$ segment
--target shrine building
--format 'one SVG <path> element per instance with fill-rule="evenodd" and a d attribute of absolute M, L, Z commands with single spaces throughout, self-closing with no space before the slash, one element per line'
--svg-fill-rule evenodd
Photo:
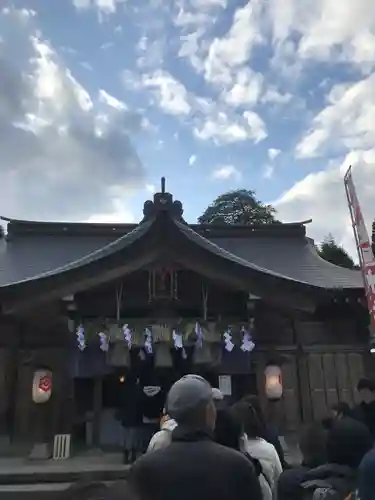
<path fill-rule="evenodd" d="M 295 431 L 301 423 L 324 417 L 331 406 L 338 401 L 356 402 L 356 381 L 365 374 L 371 374 L 371 356 L 368 351 L 368 317 L 361 273 L 336 266 L 320 258 L 311 239 L 306 236 L 306 222 L 251 226 L 187 224 L 183 217 L 183 206 L 165 191 L 164 187 L 144 204 L 144 216 L 140 224 L 115 224 L 47 222 L 7 219 L 7 234 L 0 237 L 0 437 L 31 445 L 42 436 L 47 440 L 58 434 L 71 434 L 73 443 L 111 449 L 121 444 L 118 410 L 134 403 L 141 420 L 159 418 L 169 386 L 184 373 L 201 373 L 232 402 L 247 394 L 257 394 L 267 415 L 276 421 L 282 431 Z M 280 367 L 282 394 L 277 401 L 270 401 L 265 372 L 267 366 Z M 133 401 L 135 386 L 139 387 L 142 396 Z"/>

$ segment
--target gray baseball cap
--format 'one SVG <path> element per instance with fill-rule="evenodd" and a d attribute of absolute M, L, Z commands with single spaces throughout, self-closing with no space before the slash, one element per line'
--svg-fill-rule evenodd
<path fill-rule="evenodd" d="M 183 377 L 173 384 L 168 394 L 167 399 L 166 408 L 168 415 L 177 421 L 181 420 L 190 414 L 193 410 L 207 406 L 209 403 L 213 401 L 213 393 L 211 385 L 202 377 L 194 374 L 190 374 Z"/>

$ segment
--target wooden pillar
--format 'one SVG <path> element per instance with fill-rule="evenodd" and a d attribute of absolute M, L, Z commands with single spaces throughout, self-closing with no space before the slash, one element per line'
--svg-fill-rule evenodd
<path fill-rule="evenodd" d="M 18 358 L 18 366 L 17 385 L 14 397 L 14 423 L 13 421 L 14 436 L 15 440 L 19 441 L 32 442 L 31 425 L 32 427 L 33 419 L 31 416 L 32 410 L 32 393 L 33 371 L 32 367 L 29 362 L 32 357 L 32 351 L 28 350 L 20 350 Z"/>
<path fill-rule="evenodd" d="M 306 354 L 302 351 L 297 353 L 297 360 L 298 372 L 300 381 L 301 399 L 302 422 L 306 423 L 311 421 L 313 417 L 312 406 L 311 392 L 309 376 L 309 372 L 308 359 Z"/>
<path fill-rule="evenodd" d="M 62 361 L 58 366 L 54 375 L 54 391 L 53 395 L 54 401 L 54 434 L 71 434 L 73 429 L 74 407 L 74 379 L 69 364 L 71 354 L 69 350 L 62 349 L 61 352 Z"/>
<path fill-rule="evenodd" d="M 294 317 L 292 315 L 291 320 L 291 326 L 293 334 L 293 342 L 296 348 L 296 386 L 297 396 L 299 400 L 299 411 L 301 423 L 310 422 L 312 418 L 311 391 L 310 388 L 309 371 L 308 360 L 302 344 L 303 334 L 302 335 L 297 325 Z"/>
<path fill-rule="evenodd" d="M 101 415 L 102 408 L 103 386 L 103 381 L 102 377 L 96 377 L 94 383 L 93 408 L 93 443 L 95 447 L 100 447 L 100 437 Z"/>
<path fill-rule="evenodd" d="M 4 372 L 4 381 L 7 380 L 7 431 L 11 440 L 14 440 L 18 430 L 16 425 L 17 419 L 17 407 L 18 403 L 17 399 L 19 394 L 19 373 L 21 362 L 20 352 L 22 347 L 23 335 L 22 325 L 18 324 L 13 324 L 13 327 L 9 336 L 10 341 L 10 349 L 8 352 L 8 359 L 7 372 Z"/>
<path fill-rule="evenodd" d="M 9 426 L 10 407 L 9 389 L 10 391 L 9 382 L 10 361 L 11 355 L 10 350 L 6 349 L 0 349 L 0 440 L 9 439 Z"/>
<path fill-rule="evenodd" d="M 262 409 L 265 414 L 267 413 L 267 400 L 265 392 L 265 379 L 264 372 L 266 365 L 266 353 L 258 352 L 256 355 L 256 379 L 258 395 L 259 401 Z"/>

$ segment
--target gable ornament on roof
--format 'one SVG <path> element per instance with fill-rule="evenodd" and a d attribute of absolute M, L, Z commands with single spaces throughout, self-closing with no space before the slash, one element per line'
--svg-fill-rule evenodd
<path fill-rule="evenodd" d="M 144 203 L 143 213 L 145 218 L 140 222 L 144 222 L 151 219 L 157 215 L 161 212 L 169 213 L 171 217 L 184 222 L 183 219 L 183 210 L 182 203 L 177 200 L 174 201 L 171 193 L 165 191 L 165 177 L 161 177 L 161 191 L 154 194 L 153 201 L 149 200 Z"/>

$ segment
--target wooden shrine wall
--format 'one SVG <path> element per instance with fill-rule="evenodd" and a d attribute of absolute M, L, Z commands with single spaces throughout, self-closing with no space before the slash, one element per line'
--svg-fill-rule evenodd
<path fill-rule="evenodd" d="M 4 348 L 0 348 L 0 435 L 7 435 L 7 425 L 10 413 L 10 402 L 11 378 L 10 376 L 11 372 L 11 350 Z"/>
<path fill-rule="evenodd" d="M 257 358 L 258 390 L 266 415 L 285 431 L 295 431 L 302 423 L 324 418 L 333 404 L 339 401 L 347 401 L 351 406 L 359 402 L 356 387 L 359 379 L 363 376 L 375 377 L 375 363 L 373 357 L 368 354 L 367 343 L 368 334 L 366 330 L 359 327 L 356 318 L 332 319 L 325 321 L 317 321 L 312 318 L 289 318 L 281 312 L 260 309 L 257 318 L 257 350 L 254 354 Z M 276 356 L 284 360 L 282 364 L 284 392 L 282 400 L 278 403 L 269 403 L 264 396 L 264 378 L 262 365 Z"/>
<path fill-rule="evenodd" d="M 278 422 L 285 430 L 295 430 L 303 422 L 307 422 L 324 418 L 334 404 L 340 401 L 345 401 L 354 406 L 359 401 L 356 387 L 359 379 L 364 376 L 375 377 L 374 359 L 368 354 L 367 343 L 367 331 L 358 329 L 356 321 L 344 320 L 332 320 L 324 322 L 316 321 L 294 321 L 295 342 L 293 346 L 279 345 L 277 350 L 285 359 L 283 366 L 284 394 L 278 410 Z"/>
<path fill-rule="evenodd" d="M 27 349 L 23 350 L 18 353 L 18 373 L 17 382 L 16 405 L 14 414 L 15 422 L 16 437 L 24 441 L 33 436 L 35 411 L 36 407 L 32 400 L 32 384 L 34 372 L 39 366 L 46 366 L 52 371 L 53 377 L 53 391 L 50 401 L 43 406 L 46 414 L 45 423 L 45 432 L 50 438 L 53 434 L 70 430 L 70 419 L 73 402 L 73 386 L 70 379 L 66 362 L 70 355 L 66 348 L 45 348 L 41 349 Z"/>
<path fill-rule="evenodd" d="M 32 441 L 35 421 L 35 405 L 32 400 L 32 386 L 34 371 L 40 368 L 47 367 L 53 371 L 53 391 L 51 399 L 45 406 L 46 413 L 45 428 L 47 436 L 57 432 L 62 432 L 70 423 L 70 409 L 73 402 L 72 384 L 69 372 L 70 349 L 66 342 L 66 333 L 59 322 L 43 326 L 22 322 L 0 321 L 0 434 L 8 435 L 12 431 L 12 438 L 23 442 Z M 11 419 L 13 424 L 8 426 Z"/>
<path fill-rule="evenodd" d="M 337 352 L 335 353 L 308 353 L 306 356 L 311 399 L 311 407 L 310 412 L 312 419 L 317 420 L 326 416 L 330 408 L 339 401 L 345 401 L 351 406 L 358 403 L 358 396 L 356 388 L 359 379 L 364 376 L 364 363 L 363 354 L 354 352 Z M 307 407 L 308 403 L 306 400 L 305 404 Z"/>
<path fill-rule="evenodd" d="M 359 331 L 354 321 L 333 321 L 322 322 L 291 317 L 282 311 L 274 310 L 265 305 L 259 304 L 256 314 L 256 349 L 250 356 L 251 370 L 257 373 L 257 388 L 263 407 L 270 419 L 274 418 L 282 429 L 289 431 L 297 430 L 301 423 L 323 418 L 332 404 L 342 400 L 352 404 L 357 401 L 356 386 L 359 378 L 365 374 L 375 377 L 374 359 L 367 354 L 366 332 Z M 72 358 L 70 348 L 66 343 L 66 323 L 57 321 L 56 317 L 45 325 L 45 317 L 23 325 L 1 325 L 0 360 L 0 427 L 0 435 L 4 425 L 4 420 L 9 410 L 10 391 L 15 391 L 14 399 L 16 403 L 14 411 L 16 435 L 23 440 L 32 437 L 33 409 L 31 390 L 33 372 L 40 365 L 49 366 L 53 372 L 53 394 L 48 408 L 50 419 L 48 433 L 63 432 L 69 429 L 73 412 L 73 383 L 67 362 Z M 284 393 L 281 401 L 275 405 L 267 402 L 264 392 L 264 367 L 276 353 L 284 359 L 283 370 Z M 17 328 L 23 331 L 23 347 L 17 347 L 14 340 Z M 228 365 L 223 373 L 245 372 L 235 363 L 236 367 Z M 16 370 L 16 385 L 11 378 Z"/>

